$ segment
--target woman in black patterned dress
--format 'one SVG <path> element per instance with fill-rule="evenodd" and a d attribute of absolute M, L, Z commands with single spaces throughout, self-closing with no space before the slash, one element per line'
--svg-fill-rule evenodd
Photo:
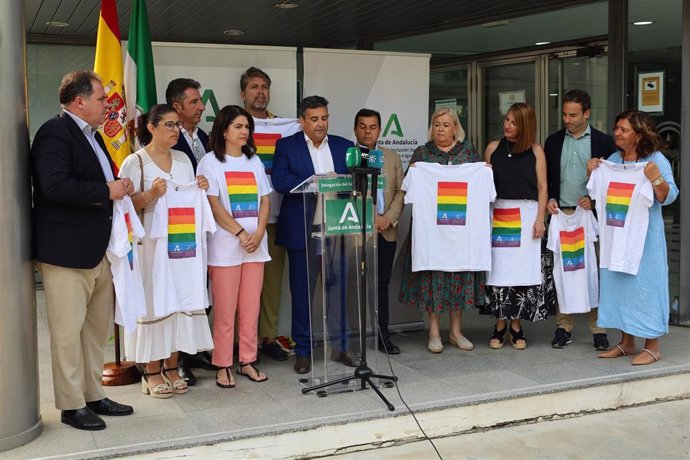
<path fill-rule="evenodd" d="M 541 321 L 554 311 L 555 295 L 552 278 L 543 274 L 552 272 L 545 269 L 549 263 L 547 256 L 542 256 L 542 241 L 545 231 L 545 211 L 547 199 L 546 165 L 544 151 L 536 141 L 536 116 L 533 108 L 524 102 L 511 105 L 503 124 L 504 135 L 500 140 L 491 142 L 486 149 L 484 160 L 492 164 L 497 195 L 497 200 L 493 207 L 492 244 L 492 272 L 488 273 L 486 291 L 489 303 L 480 309 L 480 313 L 498 319 L 488 346 L 494 349 L 502 348 L 509 322 L 513 347 L 522 350 L 528 346 L 519 320 Z"/>

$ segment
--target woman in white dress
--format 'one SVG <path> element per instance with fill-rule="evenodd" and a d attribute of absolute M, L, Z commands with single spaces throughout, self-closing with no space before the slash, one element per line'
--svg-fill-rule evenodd
<path fill-rule="evenodd" d="M 126 158 L 121 167 L 120 175 L 132 179 L 135 190 L 132 200 L 137 211 L 143 210 L 142 224 L 147 234 L 140 243 L 139 250 L 146 301 L 147 315 L 138 319 L 137 330 L 125 340 L 125 352 L 128 359 L 140 363 L 145 363 L 145 372 L 142 378 L 142 391 L 156 398 L 168 398 L 175 394 L 183 394 L 188 391 L 187 384 L 179 375 L 177 369 L 177 351 L 183 351 L 192 354 L 213 348 L 213 344 L 204 306 L 200 305 L 198 311 L 177 311 L 158 318 L 155 314 L 153 306 L 153 268 L 155 241 L 149 237 L 152 224 L 153 211 L 158 199 L 166 193 L 168 180 L 180 184 L 187 184 L 196 180 L 198 187 L 204 190 L 208 190 L 208 181 L 202 175 L 195 178 L 192 165 L 185 153 L 170 148 L 177 143 L 180 132 L 181 123 L 175 110 L 167 104 L 160 104 L 151 108 L 150 112 L 139 118 L 138 139 L 144 147 Z M 143 182 L 141 174 L 143 169 Z"/>

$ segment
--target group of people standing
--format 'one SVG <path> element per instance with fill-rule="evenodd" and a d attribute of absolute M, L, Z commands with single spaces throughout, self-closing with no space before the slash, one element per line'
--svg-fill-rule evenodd
<path fill-rule="evenodd" d="M 106 428 L 99 415 L 129 415 L 133 408 L 108 399 L 100 386 L 104 347 L 114 303 L 113 278 L 106 253 L 113 226 L 113 206 L 119 200 L 129 200 L 143 222 L 144 238 L 130 240 L 140 268 L 146 309 L 136 320 L 136 330 L 125 338 L 125 354 L 142 367 L 142 391 L 159 399 L 184 394 L 197 381 L 190 369 L 194 361 L 216 371 L 216 384 L 223 389 L 235 387 L 234 373 L 259 383 L 269 379 L 256 365 L 259 349 L 274 360 L 288 360 L 288 353 L 275 341 L 285 254 L 288 260 L 296 373 L 303 374 L 312 370 L 311 343 L 309 250 L 304 233 L 314 215 L 314 206 L 305 214 L 305 201 L 289 191 L 315 174 L 348 174 L 344 155 L 354 142 L 329 133 L 328 101 L 321 96 L 304 97 L 298 109 L 298 125 L 279 136 L 268 162 L 261 160 L 255 134 L 257 123 L 275 118 L 268 110 L 271 81 L 266 73 L 252 66 L 240 79 L 242 106 L 225 106 L 216 116 L 210 136 L 198 127 L 204 107 L 197 81 L 180 77 L 168 85 L 165 104 L 156 105 L 138 120 L 138 138 L 143 148 L 126 158 L 117 174 L 98 131 L 109 105 L 99 76 L 89 71 L 70 72 L 63 79 L 58 93 L 63 112 L 40 127 L 31 149 L 35 253 L 44 284 L 50 332 L 55 398 L 62 422 L 80 429 L 97 430 Z M 441 312 L 451 312 L 450 344 L 468 351 L 474 346 L 461 332 L 462 311 L 474 307 L 497 320 L 488 346 L 499 349 L 509 328 L 514 348 L 528 347 L 520 320 L 541 321 L 558 308 L 551 273 L 553 261 L 542 248 L 547 213 L 567 212 L 578 206 L 589 211 L 595 207 L 586 190 L 587 176 L 601 164 L 601 156 L 621 163 L 640 162 L 655 192 L 638 276 L 601 270 L 601 314 L 591 314 L 595 348 L 608 349 L 604 326 L 623 330 L 622 342 L 599 356 L 612 358 L 635 353 L 634 336 L 646 338 L 644 349 L 632 362 L 643 365 L 661 358 L 658 338 L 667 331 L 668 301 L 665 247 L 660 206 L 672 203 L 678 192 L 650 118 L 642 112 L 626 112 L 616 119 L 616 143 L 589 126 L 589 96 L 572 90 L 563 101 L 564 130 L 548 138 L 545 151 L 536 142 L 535 110 L 523 103 L 512 105 L 503 124 L 503 138 L 488 145 L 483 158 L 466 138 L 455 111 L 443 108 L 432 115 L 428 142 L 414 151 L 410 167 L 423 163 L 453 164 L 480 163 L 490 165 L 495 188 L 494 210 L 518 208 L 530 237 L 523 237 L 519 268 L 510 254 L 492 249 L 492 271 L 413 270 L 410 254 L 406 257 L 400 300 L 428 313 L 430 326 L 428 349 L 436 354 L 444 349 L 439 328 Z M 397 225 L 403 206 L 403 170 L 400 156 L 379 146 L 381 115 L 374 110 L 362 109 L 354 117 L 354 135 L 362 151 L 381 149 L 384 154 L 383 172 L 387 177 L 384 205 L 374 218 L 378 234 L 378 348 L 387 354 L 401 353 L 388 332 L 389 284 L 398 236 Z M 570 340 L 573 319 L 559 314 L 553 347 L 565 347 Z M 344 345 L 332 350 L 331 360 L 357 367 L 359 358 Z M 233 373 L 235 343 L 239 349 L 239 363 Z M 162 266 L 169 275 L 172 282 L 161 282 Z M 207 316 L 213 304 L 212 332 Z"/>
<path fill-rule="evenodd" d="M 672 203 L 678 194 L 669 162 L 660 151 L 662 144 L 650 115 L 639 111 L 626 111 L 616 117 L 613 139 L 589 125 L 591 101 L 586 91 L 572 90 L 564 96 L 562 107 L 564 128 L 548 137 L 543 148 L 536 142 L 536 116 L 533 108 L 525 103 L 512 104 L 505 116 L 501 139 L 488 143 L 483 160 L 492 169 L 496 200 L 492 204 L 491 249 L 491 269 L 469 271 L 411 270 L 413 249 L 408 252 L 400 295 L 401 301 L 428 313 L 430 328 L 427 348 L 435 354 L 444 350 L 439 328 L 439 314 L 448 311 L 450 315 L 450 344 L 468 352 L 474 346 L 461 332 L 462 311 L 474 307 L 497 320 L 488 345 L 494 349 L 502 348 L 508 331 L 513 348 L 522 350 L 528 346 L 520 320 L 540 321 L 555 313 L 557 326 L 552 343 L 553 348 L 565 348 L 572 340 L 573 314 L 560 303 L 566 278 L 559 276 L 560 283 L 554 283 L 554 271 L 568 271 L 596 265 L 598 255 L 585 260 L 584 241 L 564 240 L 560 242 L 568 253 L 557 258 L 546 248 L 547 219 L 587 212 L 593 222 L 599 221 L 587 242 L 593 244 L 599 233 L 606 262 L 601 263 L 600 282 L 596 276 L 582 292 L 593 291 L 585 300 L 595 349 L 602 351 L 599 358 L 614 358 L 633 354 L 632 365 L 650 364 L 662 358 L 658 339 L 668 331 L 669 304 L 667 255 L 661 207 Z M 455 165 L 479 162 L 483 159 L 465 136 L 456 113 L 442 107 L 432 115 L 428 142 L 415 150 L 411 160 L 411 168 L 421 162 Z M 597 167 L 616 163 L 615 169 L 637 171 L 638 189 L 625 182 L 629 194 L 623 198 L 610 188 L 622 187 L 621 183 L 593 179 Z M 633 269 L 619 269 L 616 257 L 638 253 Z M 622 330 L 621 341 L 610 349 L 606 328 Z M 646 340 L 638 353 L 635 346 L 635 336 Z M 644 187 L 648 188 L 649 200 L 645 208 Z M 626 245 L 616 253 L 615 244 Z"/>

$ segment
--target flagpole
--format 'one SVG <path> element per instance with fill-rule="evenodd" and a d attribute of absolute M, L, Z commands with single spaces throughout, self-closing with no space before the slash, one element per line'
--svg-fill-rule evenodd
<path fill-rule="evenodd" d="M 116 174 L 125 157 L 131 153 L 130 143 L 127 138 L 126 115 L 126 107 L 123 80 L 124 74 L 122 58 L 122 48 L 115 0 L 102 0 L 98 26 L 94 67 L 94 71 L 102 78 L 107 97 L 109 108 L 105 123 L 99 128 L 110 156 L 114 163 L 114 169 Z M 102 375 L 102 386 L 126 385 L 136 383 L 140 378 L 140 374 L 134 363 L 121 360 L 120 327 L 114 322 L 115 362 L 105 363 Z M 113 312 L 118 300 L 114 299 Z"/>

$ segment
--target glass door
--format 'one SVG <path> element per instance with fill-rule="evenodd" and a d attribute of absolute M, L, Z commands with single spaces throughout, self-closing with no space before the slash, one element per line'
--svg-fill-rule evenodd
<path fill-rule="evenodd" d="M 498 139 L 502 134 L 502 124 L 508 109 L 515 102 L 526 102 L 533 106 L 539 112 L 537 105 L 538 101 L 537 61 L 534 57 L 530 59 L 516 62 L 502 62 L 479 64 L 479 90 L 478 94 L 479 108 L 478 118 L 479 124 L 478 149 L 483 152 L 486 145 L 493 140 Z"/>

